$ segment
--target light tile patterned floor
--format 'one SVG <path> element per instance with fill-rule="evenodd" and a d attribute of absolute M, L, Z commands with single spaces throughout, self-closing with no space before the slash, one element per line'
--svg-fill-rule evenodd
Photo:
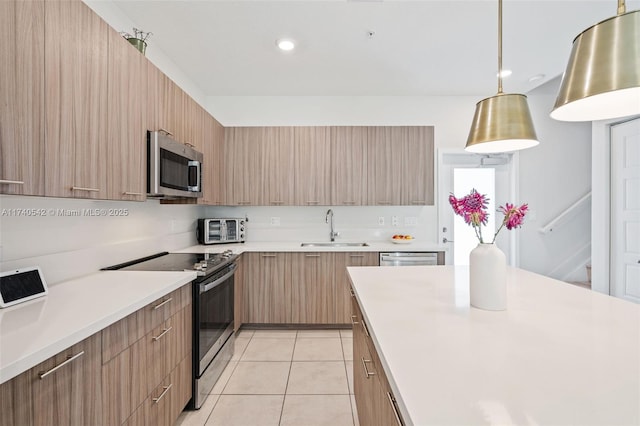
<path fill-rule="evenodd" d="M 241 330 L 236 337 L 234 357 L 218 381 L 201 409 L 197 411 L 184 411 L 176 423 L 181 426 L 358 426 L 357 416 L 353 394 L 352 330 Z"/>

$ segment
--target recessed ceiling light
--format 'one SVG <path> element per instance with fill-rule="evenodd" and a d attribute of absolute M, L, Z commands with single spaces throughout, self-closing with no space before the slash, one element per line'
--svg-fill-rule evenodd
<path fill-rule="evenodd" d="M 509 77 L 512 73 L 512 71 L 508 69 L 503 69 L 503 70 L 495 75 L 498 77 L 503 77 L 501 78 Z"/>
<path fill-rule="evenodd" d="M 275 42 L 278 47 L 278 48 L 284 51 L 290 51 L 294 49 L 295 45 L 293 41 L 289 39 L 279 39 Z"/>

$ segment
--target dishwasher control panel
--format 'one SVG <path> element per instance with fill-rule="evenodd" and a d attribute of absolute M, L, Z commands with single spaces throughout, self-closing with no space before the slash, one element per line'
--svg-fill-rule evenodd
<path fill-rule="evenodd" d="M 381 252 L 379 255 L 379 266 L 403 266 L 444 265 L 444 251 L 437 251 L 435 252 Z"/>

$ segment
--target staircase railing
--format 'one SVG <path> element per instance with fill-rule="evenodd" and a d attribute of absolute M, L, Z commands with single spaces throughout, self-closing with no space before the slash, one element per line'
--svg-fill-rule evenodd
<path fill-rule="evenodd" d="M 592 192 L 590 191 L 582 197 L 562 212 L 554 219 L 544 226 L 539 228 L 539 232 L 543 234 L 547 234 L 553 231 L 571 219 L 583 205 L 590 204 Z"/>

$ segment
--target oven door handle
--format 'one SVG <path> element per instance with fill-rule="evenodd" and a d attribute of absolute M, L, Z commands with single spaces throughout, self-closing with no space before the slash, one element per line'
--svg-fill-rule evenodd
<path fill-rule="evenodd" d="M 206 292 L 219 285 L 225 281 L 230 277 L 234 275 L 237 268 L 237 264 L 233 264 L 229 267 L 230 271 L 221 277 L 212 282 L 205 284 L 200 284 L 200 294 Z"/>

